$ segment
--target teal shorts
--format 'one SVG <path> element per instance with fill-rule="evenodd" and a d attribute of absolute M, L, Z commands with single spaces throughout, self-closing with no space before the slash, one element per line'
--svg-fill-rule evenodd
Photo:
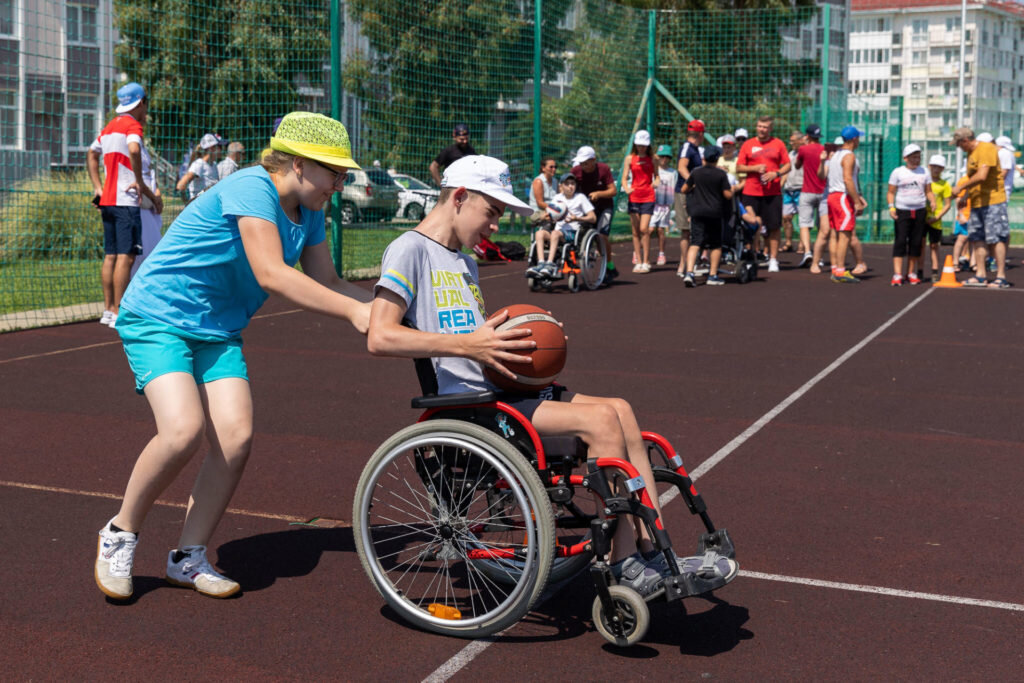
<path fill-rule="evenodd" d="M 127 310 L 122 308 L 117 318 L 116 329 L 121 337 L 126 355 L 135 378 L 136 392 L 142 394 L 145 386 L 155 378 L 174 372 L 184 372 L 193 376 L 198 385 L 226 378 L 240 378 L 248 381 L 246 361 L 242 352 L 242 338 L 226 339 L 211 339 L 194 335 L 165 323 L 145 319 Z"/>

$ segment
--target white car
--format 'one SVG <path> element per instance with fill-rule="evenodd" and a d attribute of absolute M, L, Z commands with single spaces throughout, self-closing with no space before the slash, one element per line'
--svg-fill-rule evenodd
<path fill-rule="evenodd" d="M 396 217 L 409 219 L 415 221 L 420 221 L 435 205 L 440 192 L 414 177 L 406 174 L 392 173 L 392 179 L 401 189 L 399 196 L 399 205 Z"/>

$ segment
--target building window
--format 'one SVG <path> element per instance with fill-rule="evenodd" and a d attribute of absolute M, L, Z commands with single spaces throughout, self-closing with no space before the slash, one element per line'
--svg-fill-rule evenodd
<path fill-rule="evenodd" d="M 68 132 L 68 149 L 80 149 L 87 148 L 94 140 L 98 132 L 96 125 L 96 96 L 88 94 L 68 94 L 67 128 Z"/>
<path fill-rule="evenodd" d="M 891 67 L 891 76 L 897 78 L 901 76 L 901 66 L 898 64 L 892 64 Z"/>
<path fill-rule="evenodd" d="M 959 61 L 959 51 L 952 49 L 945 49 L 943 53 L 945 63 L 953 63 Z"/>
<path fill-rule="evenodd" d="M 945 81 L 943 84 L 943 95 L 950 95 L 954 93 L 954 81 Z"/>
<path fill-rule="evenodd" d="M 926 83 L 923 81 L 912 81 L 911 84 L 911 96 L 924 96 L 926 89 Z"/>
<path fill-rule="evenodd" d="M 4 89 L 0 89 L 0 146 L 12 146 L 17 138 L 17 122 L 18 118 L 17 99 L 17 89 L 10 87 L 14 84 L 6 83 Z"/>
<path fill-rule="evenodd" d="M 910 113 L 910 127 L 925 127 L 925 113 Z"/>
<path fill-rule="evenodd" d="M 67 4 L 66 8 L 67 26 L 67 40 L 71 43 L 83 43 L 92 44 L 96 43 L 97 31 L 96 7 L 88 5 Z"/>
<path fill-rule="evenodd" d="M 0 35 L 14 35 L 15 4 L 16 0 L 0 0 Z"/>
<path fill-rule="evenodd" d="M 896 32 L 892 34 L 892 43 L 895 47 L 901 45 L 902 37 L 902 32 Z"/>
<path fill-rule="evenodd" d="M 922 65 L 926 64 L 927 51 L 923 50 L 913 50 L 912 53 L 912 65 Z"/>
<path fill-rule="evenodd" d="M 953 31 L 959 31 L 961 27 L 961 19 L 958 15 L 954 17 L 947 17 L 945 21 L 946 31 L 950 32 Z"/>

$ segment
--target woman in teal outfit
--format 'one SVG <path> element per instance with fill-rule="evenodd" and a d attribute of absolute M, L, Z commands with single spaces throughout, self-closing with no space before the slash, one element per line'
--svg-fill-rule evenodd
<path fill-rule="evenodd" d="M 200 448 L 204 435 L 210 446 L 192 491 L 178 548 L 169 552 L 166 577 L 171 584 L 186 586 L 213 597 L 226 597 L 239 591 L 240 585 L 215 571 L 206 558 L 206 546 L 230 500 L 247 462 L 253 431 L 253 408 L 240 332 L 272 292 L 305 309 L 349 321 L 360 334 L 367 333 L 370 293 L 337 277 L 326 243 L 323 206 L 342 187 L 349 168 L 359 169 L 352 157 L 347 131 L 339 122 L 318 114 L 294 112 L 283 118 L 260 165 L 239 171 L 206 191 L 184 210 L 137 273 L 126 292 L 117 324 L 139 393 L 146 395 L 154 415 L 158 431 L 136 460 L 120 510 L 100 532 L 94 576 L 102 592 L 115 599 L 128 599 L 133 591 L 131 572 L 140 529 L 153 503 Z"/>

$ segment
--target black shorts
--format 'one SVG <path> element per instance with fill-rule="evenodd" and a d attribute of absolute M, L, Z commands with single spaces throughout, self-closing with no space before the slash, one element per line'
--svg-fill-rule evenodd
<path fill-rule="evenodd" d="M 899 257 L 911 256 L 916 258 L 920 256 L 926 227 L 926 208 L 914 210 L 896 210 L 895 229 L 895 235 L 893 249 L 893 257 Z"/>
<path fill-rule="evenodd" d="M 691 244 L 709 249 L 720 249 L 722 245 L 723 224 L 721 216 L 711 217 L 690 216 Z"/>
<path fill-rule="evenodd" d="M 115 206 L 101 206 L 101 213 L 104 230 L 104 253 L 108 255 L 125 254 L 142 254 L 141 235 L 141 216 L 139 207 Z"/>
<path fill-rule="evenodd" d="M 744 195 L 744 205 L 752 207 L 754 214 L 760 217 L 765 228 L 769 233 L 781 229 L 782 221 L 782 210 L 783 206 L 782 195 L 765 196 Z"/>
<path fill-rule="evenodd" d="M 599 233 L 608 236 L 610 233 L 610 228 L 613 216 L 614 208 L 606 208 L 597 212 L 597 216 L 596 229 Z"/>
<path fill-rule="evenodd" d="M 929 226 L 926 230 L 929 245 L 939 244 L 941 243 L 943 232 L 941 228 L 936 228 Z"/>
<path fill-rule="evenodd" d="M 499 393 L 498 400 L 506 403 L 517 410 L 532 422 L 535 411 L 543 401 L 551 400 L 570 403 L 576 392 L 570 392 L 563 385 L 552 384 L 538 392 L 525 394 Z"/>
<path fill-rule="evenodd" d="M 628 204 L 628 214 L 652 215 L 654 210 L 655 205 L 655 201 L 647 202 L 633 202 L 631 200 Z"/>

